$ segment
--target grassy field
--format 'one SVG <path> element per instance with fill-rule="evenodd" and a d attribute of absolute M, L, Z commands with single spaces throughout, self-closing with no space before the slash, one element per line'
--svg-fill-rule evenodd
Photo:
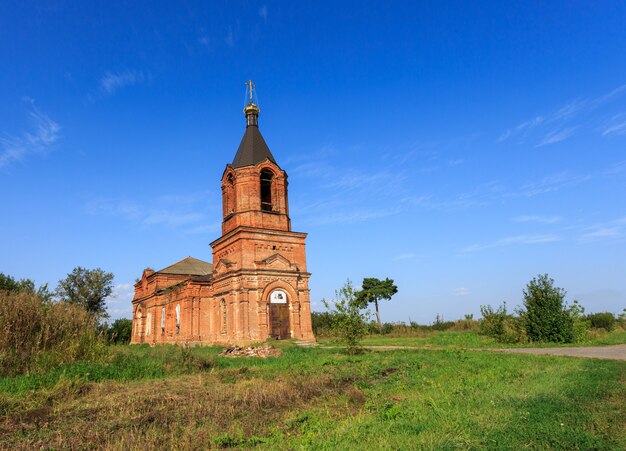
<path fill-rule="evenodd" d="M 358 356 L 347 356 L 341 349 L 301 348 L 282 342 L 283 356 L 267 359 L 218 357 L 219 348 L 196 348 L 125 346 L 112 348 L 109 359 L 100 363 L 70 365 L 50 373 L 0 379 L 0 447 L 13 449 L 106 447 L 115 449 L 142 448 L 277 448 L 334 449 L 481 448 L 579 448 L 626 449 L 626 413 L 622 405 L 626 395 L 626 362 L 538 356 L 494 354 L 449 348 L 444 350 L 427 349 L 380 352 L 370 351 Z"/>
<path fill-rule="evenodd" d="M 460 349 L 483 348 L 507 348 L 530 347 L 557 347 L 590 346 L 621 344 L 626 343 L 626 330 L 619 329 L 610 333 L 603 331 L 594 331 L 590 339 L 580 343 L 536 343 L 506 344 L 500 343 L 492 338 L 479 334 L 473 331 L 455 331 L 427 332 L 419 336 L 404 336 L 374 335 L 365 338 L 362 343 L 367 346 L 404 346 L 434 348 L 455 348 Z M 337 345 L 337 340 L 330 338 L 319 340 L 322 345 Z"/>

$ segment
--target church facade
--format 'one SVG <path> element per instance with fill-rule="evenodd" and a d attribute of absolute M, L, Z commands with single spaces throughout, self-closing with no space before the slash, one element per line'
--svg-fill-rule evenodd
<path fill-rule="evenodd" d="M 241 344 L 264 341 L 270 338 L 315 341 L 312 331 L 308 281 L 310 277 L 306 267 L 305 240 L 307 234 L 292 231 L 288 208 L 287 175 L 276 162 L 258 128 L 259 107 L 253 102 L 253 84 L 249 82 L 250 101 L 244 109 L 246 129 L 238 150 L 231 164 L 227 164 L 221 180 L 223 217 L 221 237 L 212 242 L 212 264 L 190 256 L 159 271 L 146 269 L 134 287 L 132 343 L 160 344 L 165 343 Z"/>

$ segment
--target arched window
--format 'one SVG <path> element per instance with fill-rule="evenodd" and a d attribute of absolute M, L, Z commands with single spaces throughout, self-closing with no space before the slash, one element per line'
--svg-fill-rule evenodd
<path fill-rule="evenodd" d="M 166 310 L 164 306 L 161 311 L 161 334 L 164 334 L 165 330 L 165 320 Z"/>
<path fill-rule="evenodd" d="M 180 334 L 181 315 L 180 314 L 180 304 L 177 304 L 175 309 L 176 313 L 176 334 Z"/>
<path fill-rule="evenodd" d="M 229 174 L 227 178 L 227 186 L 226 191 L 227 189 L 226 210 L 227 208 L 226 214 L 230 214 L 234 212 L 235 208 L 235 198 L 234 179 L 233 174 Z"/>
<path fill-rule="evenodd" d="M 272 182 L 274 174 L 268 169 L 261 170 L 260 179 L 261 207 L 261 210 L 266 211 L 273 211 L 272 196 Z"/>
<path fill-rule="evenodd" d="M 220 315 L 222 320 L 222 324 L 221 333 L 226 335 L 227 331 L 227 313 L 226 302 L 223 298 L 220 303 Z"/>
<path fill-rule="evenodd" d="M 146 336 L 150 336 L 151 332 L 151 322 L 152 324 L 151 312 L 147 313 L 147 317 L 146 322 L 147 320 L 146 327 Z"/>

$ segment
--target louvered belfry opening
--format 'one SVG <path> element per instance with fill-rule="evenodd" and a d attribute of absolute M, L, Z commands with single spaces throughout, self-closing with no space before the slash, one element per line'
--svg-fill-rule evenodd
<path fill-rule="evenodd" d="M 260 178 L 261 205 L 261 210 L 266 211 L 273 211 L 272 196 L 272 180 L 274 175 L 270 170 L 265 169 L 261 171 Z"/>

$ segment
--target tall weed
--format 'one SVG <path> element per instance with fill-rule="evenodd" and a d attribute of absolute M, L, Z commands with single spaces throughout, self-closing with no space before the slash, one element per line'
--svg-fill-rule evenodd
<path fill-rule="evenodd" d="M 79 360 L 93 360 L 104 356 L 107 352 L 105 340 L 97 330 L 97 321 L 81 307 L 61 302 L 55 303 L 49 302 L 32 292 L 11 292 L 1 291 L 0 296 L 0 375 L 9 376 L 33 372 L 44 372 L 57 366 Z"/>

